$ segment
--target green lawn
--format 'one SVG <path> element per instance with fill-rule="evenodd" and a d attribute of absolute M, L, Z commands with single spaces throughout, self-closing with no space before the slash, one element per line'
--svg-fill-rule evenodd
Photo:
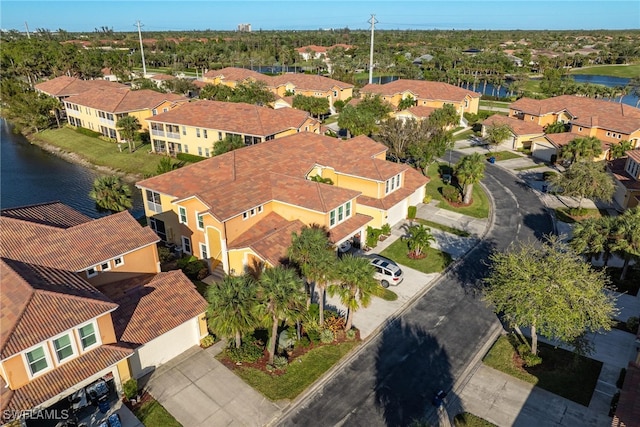
<path fill-rule="evenodd" d="M 579 74 L 596 75 L 617 77 L 626 78 L 632 78 L 640 75 L 640 64 L 633 65 L 609 65 L 586 67 L 571 70 L 569 74 Z"/>
<path fill-rule="evenodd" d="M 479 103 L 479 108 L 486 107 L 510 108 L 509 107 L 510 103 L 508 102 L 498 101 L 484 100 L 480 100 Z"/>
<path fill-rule="evenodd" d="M 430 177 L 430 181 L 426 186 L 426 194 L 439 202 L 437 207 L 449 210 L 477 218 L 488 218 L 490 206 L 488 198 L 479 184 L 473 185 L 472 202 L 470 206 L 460 207 L 456 207 L 449 204 L 443 197 L 441 193 L 441 189 L 445 185 L 441 178 L 439 168 L 448 168 L 447 163 L 440 163 L 434 162 L 429 167 L 426 174 Z"/>
<path fill-rule="evenodd" d="M 70 128 L 66 128 L 46 130 L 36 135 L 37 139 L 57 147 L 66 152 L 75 153 L 92 164 L 106 167 L 129 174 L 142 175 L 153 175 L 162 156 L 149 154 L 150 145 L 138 145 L 137 150 L 130 154 L 125 145 L 121 153 L 117 144 L 81 134 Z"/>
<path fill-rule="evenodd" d="M 326 345 L 312 349 L 301 357 L 292 361 L 288 366 L 285 373 L 281 375 L 272 375 L 256 369 L 239 367 L 233 371 L 255 389 L 272 401 L 276 401 L 284 399 L 293 399 L 319 378 L 337 362 L 359 344 L 357 341 L 348 341 L 334 345 Z"/>
<path fill-rule="evenodd" d="M 441 224 L 420 218 L 417 218 L 413 220 L 430 228 L 433 228 L 452 234 L 463 237 L 469 237 L 470 233 L 466 231 Z"/>
<path fill-rule="evenodd" d="M 400 264 L 427 274 L 443 271 L 452 261 L 451 256 L 448 254 L 432 248 L 428 248 L 425 252 L 427 256 L 421 259 L 412 259 L 407 256 L 409 251 L 406 240 L 398 239 L 393 243 L 381 252 L 381 255 L 391 259 Z"/>
<path fill-rule="evenodd" d="M 373 295 L 382 299 L 386 301 L 394 301 L 398 299 L 398 295 L 394 292 L 381 286 L 382 285 L 377 285 L 374 289 L 372 293 Z"/>
<path fill-rule="evenodd" d="M 487 159 L 492 156 L 495 157 L 496 161 L 508 160 L 511 159 L 518 158 L 522 158 L 523 156 L 510 151 L 500 151 L 494 152 L 492 151 L 484 155 Z"/>
<path fill-rule="evenodd" d="M 536 165 L 528 166 L 512 169 L 515 171 L 522 171 L 534 169 L 542 168 L 546 166 L 545 164 L 538 164 Z"/>
<path fill-rule="evenodd" d="M 514 335 L 509 336 L 501 336 L 494 344 L 483 360 L 486 365 L 519 379 L 585 406 L 589 405 L 599 375 L 602 367 L 602 363 L 586 357 L 579 356 L 571 352 L 539 342 L 539 354 L 542 358 L 542 364 L 532 368 L 522 367 L 514 362 L 519 359 L 514 357 L 516 353 L 515 346 L 520 343 Z"/>
<path fill-rule="evenodd" d="M 474 133 L 472 129 L 469 129 L 454 135 L 455 140 L 459 141 L 468 139 L 470 136 L 474 135 Z"/>
<path fill-rule="evenodd" d="M 466 412 L 458 414 L 454 417 L 454 427 L 496 427 L 496 425 L 485 420 L 473 414 Z"/>
<path fill-rule="evenodd" d="M 149 427 L 183 427 L 166 409 L 155 400 L 152 399 L 144 403 L 134 411 L 135 416 L 141 421 L 144 426 Z"/>

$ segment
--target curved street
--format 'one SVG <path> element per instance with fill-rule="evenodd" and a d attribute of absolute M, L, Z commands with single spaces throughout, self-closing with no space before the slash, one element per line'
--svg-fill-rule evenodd
<path fill-rule="evenodd" d="M 492 197 L 493 217 L 484 239 L 445 275 L 423 296 L 406 308 L 398 318 L 389 320 L 388 326 L 361 347 L 327 377 L 291 405 L 279 419 L 273 421 L 273 425 L 296 426 L 318 425 L 329 426 L 397 426 L 406 425 L 417 419 L 436 416 L 431 400 L 438 389 L 448 390 L 448 401 L 455 399 L 456 386 L 464 381 L 479 354 L 485 349 L 500 327 L 497 318 L 480 298 L 476 290 L 478 285 L 487 272 L 487 256 L 494 250 L 505 250 L 513 241 L 535 239 L 553 231 L 552 221 L 537 195 L 512 174 L 496 165 L 487 165 L 483 184 Z M 456 162 L 462 153 L 453 151 L 452 161 Z"/>

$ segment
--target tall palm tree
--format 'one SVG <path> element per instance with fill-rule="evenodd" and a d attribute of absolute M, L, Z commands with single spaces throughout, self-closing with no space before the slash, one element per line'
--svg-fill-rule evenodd
<path fill-rule="evenodd" d="M 422 257 L 424 249 L 430 247 L 431 242 L 435 241 L 435 237 L 431 234 L 430 229 L 422 224 L 414 224 L 406 227 L 407 237 L 407 244 L 410 251 L 409 256 L 411 257 L 418 258 Z"/>
<path fill-rule="evenodd" d="M 620 280 L 625 280 L 631 259 L 640 259 L 640 206 L 627 210 L 621 215 L 614 219 L 614 224 L 613 235 L 614 239 L 612 249 L 616 252 L 622 254 L 624 261 L 623 268 L 621 273 Z"/>
<path fill-rule="evenodd" d="M 317 279 L 314 275 L 314 263 L 319 262 L 325 262 L 324 254 L 331 247 L 327 230 L 319 225 L 315 224 L 314 225 L 305 227 L 300 231 L 300 234 L 292 233 L 292 239 L 290 247 L 288 249 L 288 257 L 297 267 L 300 273 L 305 279 L 305 283 L 308 293 L 308 299 L 307 306 L 309 306 L 311 297 L 311 283 Z M 322 304 L 320 304 L 321 314 L 323 309 Z M 324 295 L 320 295 L 321 299 L 324 300 Z"/>
<path fill-rule="evenodd" d="M 135 136 L 137 132 L 141 127 L 141 126 L 137 118 L 133 116 L 126 115 L 118 120 L 116 123 L 116 126 L 122 138 L 127 141 L 130 153 L 135 149 Z"/>
<path fill-rule="evenodd" d="M 257 295 L 257 282 L 249 275 L 243 276 L 225 276 L 221 283 L 210 285 L 206 291 L 206 298 L 209 304 L 207 311 L 208 325 L 211 331 L 222 338 L 235 338 L 235 347 L 240 349 L 243 335 L 250 333 L 259 325 L 256 309 L 258 304 Z"/>
<path fill-rule="evenodd" d="M 567 145 L 563 147 L 560 154 L 563 159 L 571 156 L 571 161 L 572 163 L 582 157 L 591 160 L 598 156 L 602 153 L 601 142 L 598 138 L 592 136 L 588 137 L 578 137 L 571 140 Z"/>
<path fill-rule="evenodd" d="M 625 156 L 627 151 L 633 149 L 631 142 L 627 140 L 623 140 L 616 144 L 612 144 L 610 147 L 609 154 L 612 159 L 620 158 Z"/>
<path fill-rule="evenodd" d="M 588 256 L 591 262 L 603 252 L 607 243 L 609 231 L 605 229 L 605 225 L 601 218 L 590 218 L 577 222 L 573 230 L 572 237 L 570 244 L 573 249 L 578 253 Z"/>
<path fill-rule="evenodd" d="M 342 304 L 347 308 L 345 330 L 350 330 L 352 326 L 354 312 L 361 307 L 367 307 L 370 303 L 373 290 L 377 286 L 377 282 L 374 278 L 374 268 L 367 258 L 355 257 L 351 255 L 347 254 L 340 259 L 337 264 L 337 278 L 335 283 L 329 286 L 328 292 L 331 296 L 338 295 Z"/>
<path fill-rule="evenodd" d="M 271 328 L 268 348 L 269 356 L 269 363 L 273 364 L 276 348 L 278 327 L 281 321 L 287 319 L 292 320 L 298 318 L 305 308 L 305 293 L 303 289 L 302 282 L 296 274 L 294 270 L 286 268 L 282 266 L 277 266 L 272 268 L 267 268 L 261 275 L 258 295 L 260 300 L 259 310 L 264 320 L 264 323 Z"/>
<path fill-rule="evenodd" d="M 463 187 L 463 204 L 470 204 L 473 190 L 473 185 L 479 182 L 484 178 L 485 161 L 483 156 L 479 153 L 475 153 L 464 157 L 454 166 L 454 172 L 459 182 Z"/>
<path fill-rule="evenodd" d="M 93 184 L 93 188 L 89 193 L 89 197 L 95 201 L 99 210 L 118 212 L 128 209 L 132 207 L 131 189 L 127 184 L 123 183 L 119 177 L 115 176 L 103 176 L 95 179 Z"/>

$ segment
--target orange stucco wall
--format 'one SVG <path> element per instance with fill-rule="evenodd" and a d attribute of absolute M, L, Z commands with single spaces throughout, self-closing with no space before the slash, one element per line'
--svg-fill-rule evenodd
<path fill-rule="evenodd" d="M 122 280 L 144 273 L 158 273 L 158 257 L 156 244 L 151 244 L 124 255 L 123 254 L 124 263 L 118 267 L 114 266 L 113 259 L 109 260 L 111 268 L 110 270 L 98 273 L 98 275 L 88 279 L 85 272 L 80 272 L 80 277 L 88 281 L 95 286 L 99 286 L 104 284 Z"/>
<path fill-rule="evenodd" d="M 96 319 L 100 333 L 100 336 L 102 344 L 111 344 L 117 342 L 115 332 L 113 325 L 113 321 L 110 313 L 106 313 Z"/>
<path fill-rule="evenodd" d="M 14 390 L 29 382 L 29 377 L 27 372 L 27 368 L 24 363 L 24 360 L 21 354 L 17 354 L 7 359 L 3 362 L 3 369 L 7 376 L 5 379 L 10 388 Z"/>

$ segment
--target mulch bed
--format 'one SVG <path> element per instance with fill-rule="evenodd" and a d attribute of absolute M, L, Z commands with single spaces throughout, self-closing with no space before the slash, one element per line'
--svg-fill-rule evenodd
<path fill-rule="evenodd" d="M 148 392 L 143 390 L 140 394 L 138 399 L 137 399 L 136 403 L 131 403 L 131 401 L 125 397 L 123 398 L 123 402 L 134 414 L 140 409 L 142 405 L 151 401 L 155 400 Z"/>

